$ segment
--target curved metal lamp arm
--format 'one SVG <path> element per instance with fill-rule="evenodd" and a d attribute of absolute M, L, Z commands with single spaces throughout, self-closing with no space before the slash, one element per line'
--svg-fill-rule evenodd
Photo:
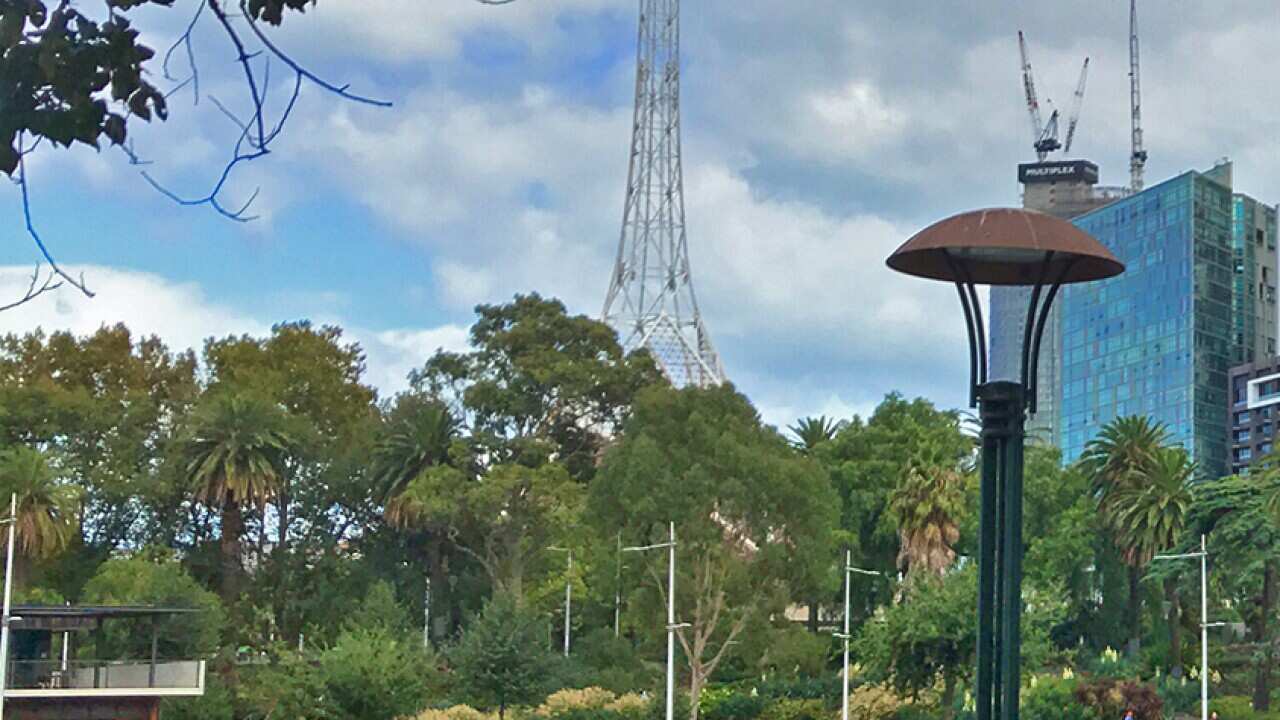
<path fill-rule="evenodd" d="M 974 285 L 969 279 L 969 275 L 961 265 L 957 263 L 950 253 L 944 250 L 943 254 L 956 280 L 955 284 L 965 318 L 969 344 L 970 376 L 970 388 L 969 403 L 972 408 L 977 408 L 977 387 L 987 381 L 988 370 L 987 365 L 985 331 L 979 300 Z"/>

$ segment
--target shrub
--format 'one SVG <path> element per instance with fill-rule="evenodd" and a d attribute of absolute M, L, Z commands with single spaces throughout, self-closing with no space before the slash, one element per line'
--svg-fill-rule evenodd
<path fill-rule="evenodd" d="M 605 706 L 605 710 L 612 712 L 620 718 L 630 719 L 634 718 L 638 720 L 644 717 L 646 711 L 651 705 L 649 700 L 636 693 L 627 693 L 618 697 L 612 702 Z"/>
<path fill-rule="evenodd" d="M 827 710 L 822 702 L 818 700 L 783 699 L 766 706 L 759 716 L 759 720 L 827 720 Z"/>
<path fill-rule="evenodd" d="M 213 673 L 206 680 L 206 690 L 200 697 L 163 699 L 161 703 L 161 716 L 167 720 L 234 720 L 234 699 L 232 694 Z"/>
<path fill-rule="evenodd" d="M 585 635 L 577 642 L 574 657 L 580 666 L 579 673 L 574 677 L 584 680 L 587 684 L 599 687 L 621 694 L 647 687 L 656 679 L 630 642 L 616 637 L 608 628 L 600 628 Z"/>
<path fill-rule="evenodd" d="M 1155 689 L 1148 685 L 1130 681 L 1119 681 L 1113 678 L 1103 677 L 1080 683 L 1076 686 L 1075 694 L 1077 701 L 1091 709 L 1102 718 L 1121 718 L 1126 710 L 1132 708 L 1139 719 L 1162 718 L 1163 704 Z"/>
<path fill-rule="evenodd" d="M 422 671 L 435 665 L 420 648 L 401 641 L 381 629 L 343 631 L 333 647 L 319 657 L 320 678 L 325 690 L 325 701 L 335 709 L 336 717 L 357 718 L 364 720 L 391 720 L 416 712 L 427 703 L 429 674 Z"/>
<path fill-rule="evenodd" d="M 765 709 L 766 701 L 761 697 L 726 687 L 705 690 L 700 701 L 700 717 L 704 720 L 755 720 Z"/>
<path fill-rule="evenodd" d="M 841 682 L 839 676 L 833 675 L 826 677 L 816 677 L 776 680 L 760 683 L 757 687 L 759 695 L 767 700 L 774 699 L 792 699 L 825 700 L 831 698 L 839 698 L 841 690 Z"/>
<path fill-rule="evenodd" d="M 1163 702 L 1166 714 L 1170 716 L 1180 713 L 1199 715 L 1200 691 L 1199 683 L 1190 680 L 1184 675 L 1181 679 L 1166 675 L 1158 678 L 1156 690 Z"/>
<path fill-rule="evenodd" d="M 426 710 L 414 716 L 413 720 L 491 720 L 494 716 L 483 713 L 466 705 L 459 705 L 444 709 Z"/>
<path fill-rule="evenodd" d="M 1100 720 L 1095 710 L 1081 703 L 1075 695 L 1077 684 L 1075 680 L 1050 677 L 1039 677 L 1032 687 L 1026 689 L 1022 694 L 1021 713 L 1022 720 Z"/>
<path fill-rule="evenodd" d="M 767 634 L 767 643 L 759 662 L 759 670 L 772 676 L 787 678 L 812 678 L 824 674 L 831 651 L 832 642 L 830 636 L 822 634 L 815 634 L 799 627 L 789 626 L 784 628 L 776 629 Z"/>
<path fill-rule="evenodd" d="M 853 690 L 850 695 L 850 717 L 854 720 L 888 720 L 894 717 L 903 706 L 903 701 L 890 687 L 883 685 L 863 685 Z"/>
<path fill-rule="evenodd" d="M 1210 699 L 1210 710 L 1218 712 L 1220 717 L 1224 720 L 1280 720 L 1280 711 L 1260 712 L 1253 710 L 1250 698 L 1240 696 L 1223 696 Z"/>
<path fill-rule="evenodd" d="M 585 709 L 601 709 L 617 700 L 616 694 L 595 686 L 581 689 L 563 689 L 552 694 L 534 711 L 534 715 L 545 718 L 555 718 L 560 717 L 570 711 Z"/>

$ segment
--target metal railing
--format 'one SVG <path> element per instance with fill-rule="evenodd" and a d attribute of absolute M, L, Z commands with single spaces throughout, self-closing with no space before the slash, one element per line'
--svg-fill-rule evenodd
<path fill-rule="evenodd" d="M 75 690 L 98 689 L 122 690 L 171 689 L 197 689 L 202 687 L 203 662 L 197 660 L 149 662 L 132 660 L 118 661 L 74 660 L 64 664 L 58 660 L 14 661 L 9 664 L 7 688 L 13 690 Z"/>

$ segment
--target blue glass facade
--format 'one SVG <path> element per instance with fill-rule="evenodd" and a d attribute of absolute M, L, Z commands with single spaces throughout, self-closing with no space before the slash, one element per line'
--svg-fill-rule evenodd
<path fill-rule="evenodd" d="M 1189 172 L 1075 219 L 1074 223 L 1101 241 L 1128 267 L 1125 273 L 1109 280 L 1064 288 L 1062 300 L 1061 347 L 1061 400 L 1057 425 L 1065 462 L 1074 461 L 1103 426 L 1118 415 L 1143 414 L 1166 424 L 1175 440 L 1188 449 L 1207 477 L 1225 474 L 1227 449 L 1222 425 L 1227 411 L 1227 374 L 1232 353 L 1232 192 L 1228 174 Z"/>

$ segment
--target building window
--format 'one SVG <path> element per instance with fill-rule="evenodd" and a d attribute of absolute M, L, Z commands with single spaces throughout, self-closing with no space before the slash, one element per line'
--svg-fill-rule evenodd
<path fill-rule="evenodd" d="M 1235 442 L 1240 443 L 1249 441 L 1251 437 L 1251 432 L 1248 428 L 1236 430 L 1233 437 Z"/>
<path fill-rule="evenodd" d="M 1235 452 L 1235 458 L 1239 461 L 1247 461 L 1252 459 L 1252 449 L 1248 447 L 1238 448 Z"/>
<path fill-rule="evenodd" d="M 1271 452 L 1272 448 L 1272 444 L 1270 441 L 1259 444 L 1257 449 L 1260 456 L 1265 455 Z"/>
<path fill-rule="evenodd" d="M 1266 422 L 1259 426 L 1259 435 L 1262 437 L 1271 437 L 1273 433 L 1273 427 L 1270 422 Z"/>
<path fill-rule="evenodd" d="M 1251 419 L 1250 412 L 1246 410 L 1235 414 L 1235 418 L 1234 423 L 1237 425 L 1241 425 L 1249 423 Z"/>

